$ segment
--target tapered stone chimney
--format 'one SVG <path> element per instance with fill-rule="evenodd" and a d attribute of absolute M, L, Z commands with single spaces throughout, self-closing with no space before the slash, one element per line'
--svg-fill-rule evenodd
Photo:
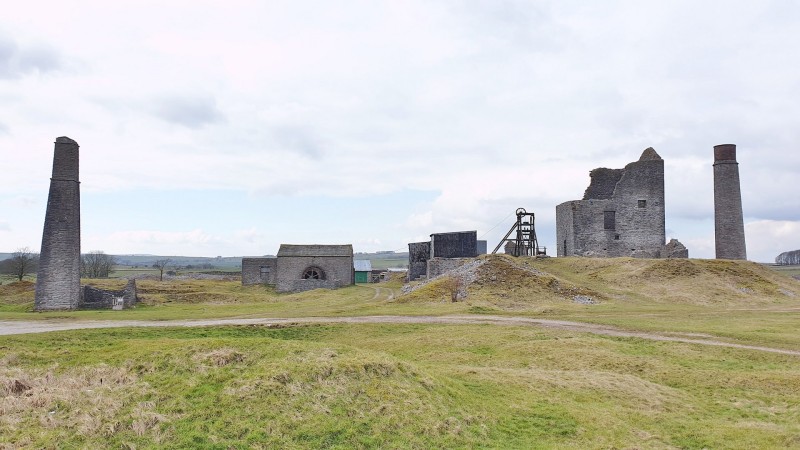
<path fill-rule="evenodd" d="M 79 144 L 68 137 L 58 137 L 55 143 L 52 174 L 44 225 L 35 292 L 35 311 L 56 310 L 70 310 L 78 308 L 80 301 L 80 202 L 79 179 Z"/>
<path fill-rule="evenodd" d="M 714 162 L 713 166 L 714 180 L 715 230 L 715 237 L 716 259 L 723 259 L 746 260 L 746 250 L 738 163 L 736 159 L 736 146 L 732 144 L 714 146 Z"/>

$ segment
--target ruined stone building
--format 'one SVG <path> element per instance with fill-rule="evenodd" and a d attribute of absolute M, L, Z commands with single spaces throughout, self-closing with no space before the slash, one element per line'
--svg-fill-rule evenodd
<path fill-rule="evenodd" d="M 277 274 L 277 258 L 273 257 L 265 257 L 261 258 L 242 258 L 242 285 L 255 285 L 260 284 L 275 285 Z"/>
<path fill-rule="evenodd" d="M 422 276 L 427 275 L 427 263 L 430 258 L 431 248 L 431 241 L 425 241 L 423 242 L 409 243 L 408 246 L 409 247 L 408 280 L 411 281 L 418 279 Z"/>
<path fill-rule="evenodd" d="M 321 288 L 333 289 L 354 284 L 353 252 L 352 245 L 297 245 L 281 244 L 276 258 L 242 258 L 242 285 L 264 284 L 275 285 L 277 292 L 298 292 Z"/>
<path fill-rule="evenodd" d="M 715 247 L 717 259 L 746 259 L 746 249 L 739 172 L 736 157 L 736 145 L 731 144 L 715 145 L 714 151 L 713 177 L 714 181 L 715 233 Z"/>
<path fill-rule="evenodd" d="M 44 224 L 35 292 L 35 311 L 54 310 L 72 310 L 78 308 L 81 300 L 80 271 L 80 213 L 79 144 L 68 137 L 58 137 L 55 142 L 52 172 Z"/>
<path fill-rule="evenodd" d="M 135 279 L 129 279 L 123 290 L 110 290 L 97 288 L 90 286 L 83 286 L 81 300 L 79 309 L 113 309 L 118 310 L 133 307 L 138 301 Z"/>
<path fill-rule="evenodd" d="M 596 168 L 589 173 L 591 181 L 582 199 L 564 202 L 556 207 L 557 256 L 585 256 L 614 257 L 629 256 L 650 258 L 669 257 L 688 257 L 688 251 L 677 241 L 671 241 L 670 246 L 665 248 L 664 161 L 653 148 L 647 148 L 642 154 L 639 160 L 628 164 L 622 169 Z"/>
<path fill-rule="evenodd" d="M 464 263 L 464 258 L 473 258 L 486 252 L 487 242 L 477 240 L 477 231 L 456 232 L 430 234 L 431 241 L 409 243 L 409 263 L 408 280 L 412 281 L 424 276 L 432 278 L 457 267 Z"/>

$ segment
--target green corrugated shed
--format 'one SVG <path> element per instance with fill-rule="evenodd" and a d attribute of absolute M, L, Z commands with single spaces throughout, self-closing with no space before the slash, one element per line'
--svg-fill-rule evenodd
<path fill-rule="evenodd" d="M 355 260 L 354 263 L 355 283 L 369 283 L 371 276 L 371 262 L 368 260 Z"/>
<path fill-rule="evenodd" d="M 369 281 L 370 272 L 359 271 L 355 271 L 355 282 L 358 283 L 368 283 Z"/>

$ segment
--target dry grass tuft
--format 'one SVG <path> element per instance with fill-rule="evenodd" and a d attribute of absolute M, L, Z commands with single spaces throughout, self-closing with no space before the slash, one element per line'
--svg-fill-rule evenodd
<path fill-rule="evenodd" d="M 245 355 L 239 352 L 238 350 L 230 348 L 222 348 L 195 355 L 195 360 L 205 362 L 220 367 L 235 363 L 242 363 L 245 359 Z"/>
<path fill-rule="evenodd" d="M 168 420 L 165 415 L 159 414 L 153 411 L 155 405 L 151 402 L 144 402 L 137 405 L 133 415 L 134 419 L 131 425 L 132 431 L 138 436 L 143 436 L 149 432 Z"/>
<path fill-rule="evenodd" d="M 136 375 L 126 368 L 118 368 L 102 365 L 56 372 L 57 368 L 41 369 L 0 368 L 0 388 L 3 394 L 0 398 L 0 435 L 25 437 L 25 423 L 37 423 L 43 430 L 70 429 L 87 438 L 99 438 L 114 435 L 122 429 L 121 419 L 131 398 L 149 391 L 149 387 L 138 380 Z M 139 408 L 134 412 L 133 421 L 137 429 L 148 430 L 154 426 L 154 421 L 160 423 L 167 419 L 151 411 L 151 408 Z"/>
<path fill-rule="evenodd" d="M 4 384 L 4 395 L 20 395 L 32 389 L 32 387 L 27 383 L 17 379 L 12 380 L 7 380 Z"/>
<path fill-rule="evenodd" d="M 11 283 L 5 284 L 0 285 L 0 296 L 4 296 L 18 294 L 27 292 L 31 292 L 35 290 L 35 283 L 27 280 L 23 280 L 21 281 L 16 281 Z"/>

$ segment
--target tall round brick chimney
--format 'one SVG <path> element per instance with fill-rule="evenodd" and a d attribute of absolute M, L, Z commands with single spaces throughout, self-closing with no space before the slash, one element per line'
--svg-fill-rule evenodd
<path fill-rule="evenodd" d="M 714 176 L 715 237 L 716 259 L 746 260 L 746 251 L 740 183 L 738 164 L 736 160 L 736 145 L 732 144 L 714 145 L 714 162 L 713 166 Z"/>
<path fill-rule="evenodd" d="M 80 203 L 79 180 L 79 144 L 68 137 L 58 137 L 55 143 L 52 174 L 44 225 L 35 292 L 35 311 L 77 309 L 80 302 Z"/>

